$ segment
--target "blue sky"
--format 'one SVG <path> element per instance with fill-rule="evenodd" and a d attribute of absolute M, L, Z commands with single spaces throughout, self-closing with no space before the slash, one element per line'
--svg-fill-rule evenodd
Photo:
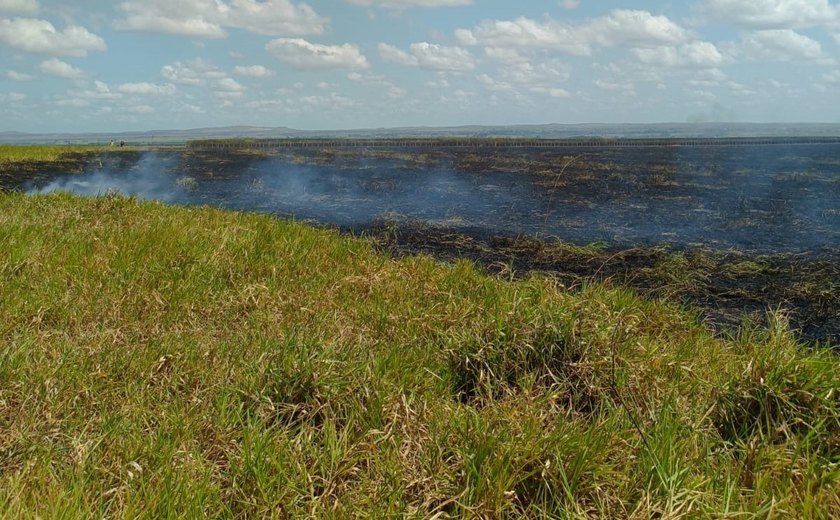
<path fill-rule="evenodd" d="M 669 2 L 592 0 L 309 0 L 138 0 L 108 1 L 0 0 L 0 131 L 73 132 L 135 130 L 233 125 L 284 126 L 303 129 L 334 129 L 428 125 L 730 121 L 745 122 L 840 122 L 840 3 L 827 0 L 698 0 Z"/>

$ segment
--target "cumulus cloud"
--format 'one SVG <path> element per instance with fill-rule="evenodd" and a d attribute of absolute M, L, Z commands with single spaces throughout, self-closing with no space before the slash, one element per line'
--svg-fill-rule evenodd
<path fill-rule="evenodd" d="M 717 68 L 725 64 L 726 58 L 714 44 L 704 41 L 697 41 L 675 46 L 665 46 L 654 48 L 631 49 L 633 54 L 642 63 L 649 66 L 673 68 Z"/>
<path fill-rule="evenodd" d="M 39 67 L 43 73 L 57 77 L 67 79 L 83 79 L 86 75 L 82 70 L 56 58 L 52 58 L 41 63 Z"/>
<path fill-rule="evenodd" d="M 0 12 L 5 12 L 19 14 L 36 14 L 40 8 L 38 0 L 0 0 Z"/>
<path fill-rule="evenodd" d="M 226 36 L 225 28 L 235 28 L 270 36 L 299 36 L 324 33 L 329 20 L 319 15 L 306 3 L 295 4 L 289 0 L 131 0 L 122 2 L 118 8 L 124 13 L 124 18 L 117 20 L 114 27 L 121 30 L 159 32 L 201 38 L 222 38 Z"/>
<path fill-rule="evenodd" d="M 568 67 L 556 60 L 548 60 L 550 61 L 539 63 L 525 62 L 513 64 L 500 69 L 501 74 L 504 79 L 516 84 L 544 87 L 549 87 L 568 80 L 570 75 Z"/>
<path fill-rule="evenodd" d="M 235 80 L 231 78 L 223 78 L 216 81 L 215 86 L 217 91 L 230 92 L 241 92 L 245 90 L 244 86 L 243 86 Z"/>
<path fill-rule="evenodd" d="M 646 11 L 619 9 L 600 17 L 591 19 L 579 25 L 571 25 L 549 18 L 539 21 L 524 17 L 513 20 L 499 20 L 485 21 L 472 29 L 458 29 L 455 36 L 463 45 L 481 45 L 497 48 L 543 48 L 574 55 L 591 55 L 593 46 L 615 47 L 619 46 L 642 47 L 682 43 L 689 38 L 686 30 L 665 16 L 652 14 Z"/>
<path fill-rule="evenodd" d="M 91 82 L 86 82 L 78 80 L 74 83 L 81 86 L 81 88 L 70 90 L 65 97 L 58 99 L 55 103 L 60 106 L 71 106 L 75 107 L 82 106 L 90 106 L 94 101 L 100 104 L 107 101 L 112 101 L 121 99 L 125 96 L 111 89 L 109 85 L 104 82 L 96 80 Z"/>
<path fill-rule="evenodd" d="M 458 41 L 465 45 L 483 45 L 496 48 L 507 48 L 528 47 L 547 48 L 574 55 L 587 55 L 591 53 L 591 47 L 589 43 L 580 39 L 574 28 L 557 21 L 551 20 L 541 22 L 523 17 L 512 20 L 503 20 L 485 21 L 473 29 L 458 29 L 455 34 Z"/>
<path fill-rule="evenodd" d="M 115 92 L 105 83 L 96 79 L 93 83 L 92 87 L 82 91 L 75 91 L 74 94 L 79 97 L 87 99 L 104 100 L 111 100 L 123 98 L 122 94 Z"/>
<path fill-rule="evenodd" d="M 271 53 L 280 60 L 297 69 L 342 69 L 359 70 L 368 68 L 369 64 L 365 56 L 361 54 L 357 46 L 349 44 L 337 45 L 325 45 L 311 43 L 304 39 L 296 39 L 282 38 L 270 41 L 265 47 L 267 51 Z"/>
<path fill-rule="evenodd" d="M 557 98 L 566 98 L 572 95 L 558 86 L 569 79 L 570 73 L 567 66 L 555 59 L 542 62 L 533 61 L 509 63 L 499 68 L 497 77 L 492 77 L 487 74 L 479 74 L 476 79 L 489 90 L 508 94 L 520 100 L 524 99 L 523 93 L 527 92 Z"/>
<path fill-rule="evenodd" d="M 13 70 L 9 70 L 5 72 L 4 77 L 16 81 L 28 81 L 34 79 L 33 75 L 18 72 Z"/>
<path fill-rule="evenodd" d="M 173 95 L 178 90 L 172 83 L 160 85 L 146 82 L 141 82 L 139 83 L 125 83 L 118 86 L 116 90 L 121 93 L 133 95 L 150 95 L 154 96 L 169 95 Z"/>
<path fill-rule="evenodd" d="M 168 65 L 163 66 L 161 70 L 161 75 L 168 81 L 175 84 L 194 86 L 204 84 L 207 79 L 220 79 L 226 77 L 226 74 L 218 68 L 199 58 L 185 63 L 178 61 Z"/>
<path fill-rule="evenodd" d="M 259 65 L 253 65 L 251 66 L 236 66 L 234 69 L 234 73 L 240 76 L 255 77 L 259 78 L 264 77 L 268 77 L 274 74 L 267 68 L 263 66 Z"/>
<path fill-rule="evenodd" d="M 828 60 L 820 43 L 808 37 L 789 29 L 769 30 L 755 31 L 748 33 L 743 36 L 740 48 L 740 53 L 749 60 L 768 62 L 823 61 Z"/>
<path fill-rule="evenodd" d="M 584 25 L 581 29 L 582 36 L 602 46 L 645 46 L 661 44 L 675 44 L 685 41 L 688 36 L 686 30 L 665 16 L 652 14 L 642 10 L 622 10 L 613 10 L 608 15 L 596 18 Z"/>
<path fill-rule="evenodd" d="M 242 98 L 245 94 L 245 87 L 232 78 L 226 77 L 216 80 L 212 83 L 213 95 L 218 98 L 228 100 Z"/>
<path fill-rule="evenodd" d="M 440 71 L 466 71 L 475 69 L 475 59 L 468 51 L 459 47 L 450 47 L 424 42 L 410 44 L 408 52 L 387 44 L 380 43 L 378 47 L 382 59 L 388 62 L 408 66 L 414 66 L 426 69 Z"/>
<path fill-rule="evenodd" d="M 0 41 L 17 49 L 28 52 L 49 54 L 59 56 L 85 56 L 88 52 L 93 50 L 104 51 L 106 47 L 104 40 L 99 36 L 80 26 L 70 26 L 62 31 L 57 30 L 52 23 L 45 20 L 28 18 L 16 18 L 11 20 L 7 19 L 0 19 Z"/>
<path fill-rule="evenodd" d="M 520 63 L 528 61 L 528 58 L 520 53 L 517 49 L 490 47 L 486 47 L 484 50 L 488 59 L 497 63 L 506 64 Z"/>
<path fill-rule="evenodd" d="M 397 9 L 416 7 L 431 7 L 458 6 L 469 5 L 473 3 L 472 0 L 349 0 L 350 3 L 365 6 L 373 6 Z"/>
<path fill-rule="evenodd" d="M 376 75 L 368 73 L 352 72 L 347 75 L 348 80 L 368 86 L 375 87 L 384 88 L 388 96 L 395 99 L 405 96 L 406 92 L 401 88 L 386 78 L 382 75 Z"/>
<path fill-rule="evenodd" d="M 791 29 L 830 24 L 840 20 L 840 6 L 831 3 L 827 0 L 704 0 L 700 5 L 699 9 L 702 16 L 707 20 L 733 23 L 751 28 L 764 29 Z"/>

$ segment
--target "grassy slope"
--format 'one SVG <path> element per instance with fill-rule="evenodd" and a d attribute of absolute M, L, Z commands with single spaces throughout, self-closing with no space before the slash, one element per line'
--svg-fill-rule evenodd
<path fill-rule="evenodd" d="M 835 355 L 797 347 L 782 321 L 730 341 L 717 340 L 679 309 L 594 285 L 573 296 L 542 277 L 512 282 L 484 275 L 467 262 L 444 266 L 422 256 L 394 261 L 375 253 L 366 242 L 263 216 L 135 202 L 130 198 L 0 195 L 0 515 L 8 517 L 190 517 L 431 515 L 612 517 L 689 516 L 825 517 L 839 516 L 838 455 L 840 451 L 840 363 Z"/>

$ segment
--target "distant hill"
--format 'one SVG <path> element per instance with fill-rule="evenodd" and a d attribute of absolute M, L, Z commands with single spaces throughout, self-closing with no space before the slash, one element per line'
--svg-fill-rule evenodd
<path fill-rule="evenodd" d="M 434 137 L 509 137 L 554 139 L 588 137 L 633 138 L 704 137 L 780 137 L 803 136 L 840 136 L 840 124 L 790 123 L 781 124 L 727 123 L 667 123 L 663 124 L 560 124 L 492 126 L 411 127 L 340 130 L 308 131 L 282 127 L 233 126 L 186 129 L 155 130 L 136 132 L 102 133 L 27 133 L 8 131 L 0 132 L 0 144 L 107 144 L 111 139 L 137 144 L 181 144 L 194 139 L 243 138 L 365 138 Z"/>

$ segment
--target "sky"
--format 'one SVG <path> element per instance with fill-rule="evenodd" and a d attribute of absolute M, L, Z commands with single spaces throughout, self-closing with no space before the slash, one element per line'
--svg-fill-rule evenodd
<path fill-rule="evenodd" d="M 237 0 L 0 0 L 0 131 L 43 132 L 99 132 L 248 125 L 320 130 L 380 127 L 576 123 L 735 122 L 840 122 L 840 0 L 685 0 L 681 1 L 607 0 Z"/>

